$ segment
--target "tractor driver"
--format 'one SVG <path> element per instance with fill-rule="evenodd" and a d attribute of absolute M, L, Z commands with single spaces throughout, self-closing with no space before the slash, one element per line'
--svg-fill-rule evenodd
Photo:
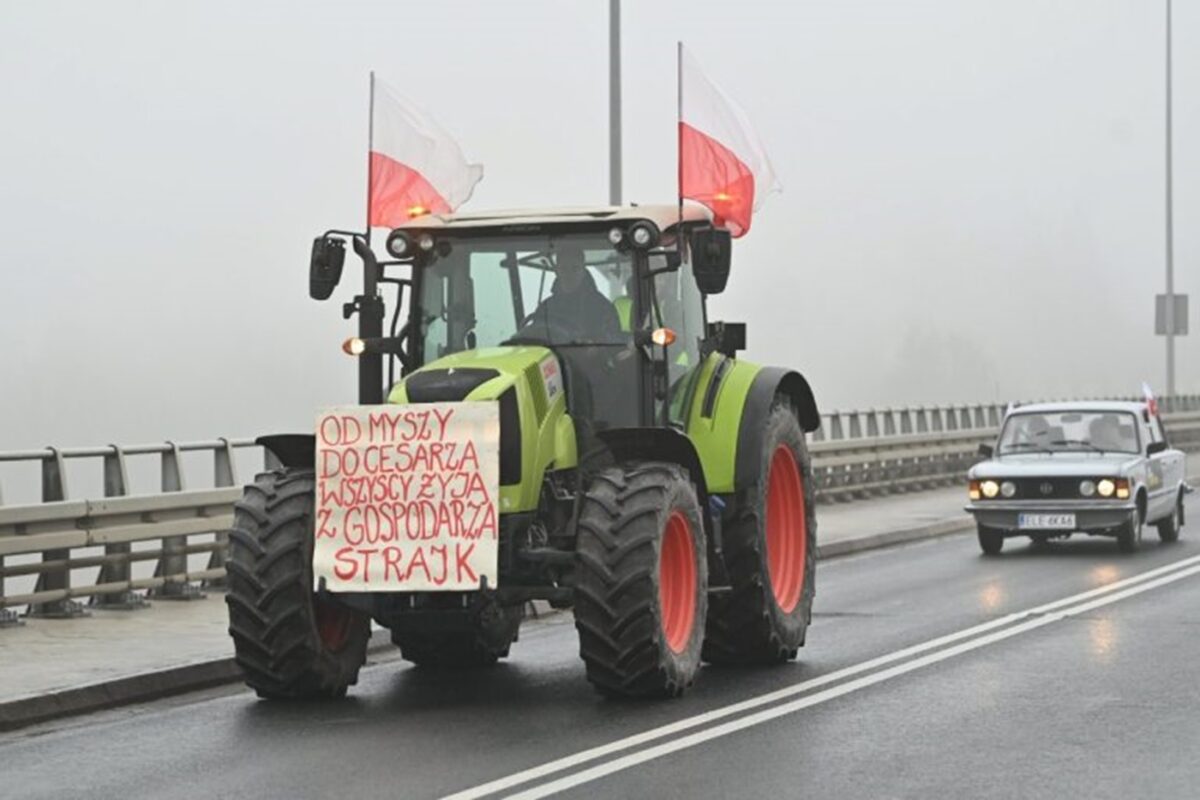
<path fill-rule="evenodd" d="M 576 245 L 563 243 L 557 251 L 554 268 L 556 276 L 549 296 L 541 302 L 530 318 L 530 325 L 546 324 L 571 333 L 571 341 L 585 342 L 613 343 L 621 340 L 621 329 L 616 307 L 598 290 L 593 275 L 586 269 L 584 251 Z"/>

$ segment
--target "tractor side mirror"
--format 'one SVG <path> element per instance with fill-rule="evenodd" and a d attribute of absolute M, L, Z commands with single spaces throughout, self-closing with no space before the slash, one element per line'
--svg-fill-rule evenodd
<path fill-rule="evenodd" d="M 992 458 L 994 454 L 994 449 L 992 445 L 981 443 L 978 448 L 978 455 L 986 459 Z"/>
<path fill-rule="evenodd" d="M 690 239 L 693 271 L 698 288 L 705 294 L 718 294 L 724 291 L 729 276 L 731 260 L 731 236 L 729 231 L 712 227 L 704 227 L 693 229 Z"/>
<path fill-rule="evenodd" d="M 310 262 L 309 292 L 311 299 L 324 300 L 329 298 L 340 281 L 345 258 L 345 245 L 342 239 L 319 237 L 313 240 Z"/>
<path fill-rule="evenodd" d="M 1164 441 L 1159 441 L 1155 442 L 1148 443 L 1146 450 L 1147 456 L 1151 456 L 1163 452 L 1168 449 L 1168 444 Z"/>
<path fill-rule="evenodd" d="M 714 342 L 716 351 L 732 358 L 736 357 L 736 353 L 746 349 L 746 323 L 734 323 L 718 321 L 708 323 L 708 336 Z"/>

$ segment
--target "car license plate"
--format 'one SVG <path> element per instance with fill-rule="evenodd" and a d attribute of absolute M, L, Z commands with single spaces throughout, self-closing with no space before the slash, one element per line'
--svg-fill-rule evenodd
<path fill-rule="evenodd" d="M 1074 530 L 1076 522 L 1074 514 L 1043 514 L 1023 513 L 1018 515 L 1018 528 L 1023 529 L 1036 529 L 1040 530 L 1053 529 Z"/>

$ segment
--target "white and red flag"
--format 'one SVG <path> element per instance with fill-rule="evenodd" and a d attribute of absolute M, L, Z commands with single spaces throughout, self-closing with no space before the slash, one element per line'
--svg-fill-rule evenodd
<path fill-rule="evenodd" d="M 727 226 L 735 238 L 749 231 L 753 212 L 761 207 L 768 193 L 781 189 L 762 143 L 743 110 L 706 76 L 696 60 L 679 44 L 679 197 L 697 201 L 711 210 L 718 225 Z"/>
<path fill-rule="evenodd" d="M 369 165 L 368 226 L 395 227 L 415 217 L 433 213 L 449 213 L 468 200 L 484 173 L 481 165 L 468 163 L 457 143 L 429 116 L 405 100 L 392 89 L 371 75 L 371 127 Z"/>

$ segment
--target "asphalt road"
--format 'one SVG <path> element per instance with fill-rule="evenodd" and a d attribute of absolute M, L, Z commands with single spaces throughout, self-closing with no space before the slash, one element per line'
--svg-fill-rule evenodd
<path fill-rule="evenodd" d="M 819 566 L 816 617 L 800 662 L 772 669 L 705 669 L 695 689 L 681 700 L 644 703 L 603 701 L 586 685 L 569 617 L 539 623 L 524 631 L 510 661 L 484 673 L 429 673 L 390 659 L 366 669 L 347 701 L 283 706 L 258 701 L 248 692 L 230 689 L 71 720 L 0 737 L 0 798 L 156 798 L 167 797 L 292 798 L 557 796 L 618 798 L 719 797 L 1197 797 L 1200 791 L 1200 503 L 1193 497 L 1187 510 L 1193 522 L 1177 545 L 1160 545 L 1150 528 L 1142 553 L 1122 557 L 1111 540 L 1075 540 L 1038 550 L 1010 541 L 1000 558 L 981 558 L 972 534 L 827 561 Z"/>

